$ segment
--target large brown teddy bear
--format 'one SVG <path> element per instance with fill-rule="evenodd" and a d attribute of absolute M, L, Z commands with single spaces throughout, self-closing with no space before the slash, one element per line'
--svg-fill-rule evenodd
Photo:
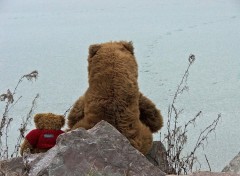
<path fill-rule="evenodd" d="M 26 136 L 21 146 L 20 150 L 20 154 L 23 155 L 23 152 L 29 149 L 31 154 L 32 153 L 36 153 L 45 152 L 51 148 L 56 144 L 56 139 L 60 134 L 64 133 L 61 129 L 64 125 L 65 124 L 65 120 L 64 116 L 50 113 L 39 113 L 41 114 L 36 114 L 34 117 L 34 121 L 36 128 L 36 129 L 30 131 Z"/>
<path fill-rule="evenodd" d="M 134 49 L 131 42 L 119 41 L 121 42 L 111 42 L 100 44 L 91 45 L 89 48 L 88 67 L 89 86 L 85 94 L 76 101 L 68 116 L 68 125 L 71 130 L 81 127 L 88 129 L 93 127 L 97 123 L 102 120 L 109 122 L 125 136 L 126 136 L 133 146 L 145 155 L 150 149 L 152 145 L 152 133 L 157 131 L 163 126 L 163 119 L 160 112 L 150 100 L 139 92 L 138 81 L 138 68 L 134 53 Z"/>

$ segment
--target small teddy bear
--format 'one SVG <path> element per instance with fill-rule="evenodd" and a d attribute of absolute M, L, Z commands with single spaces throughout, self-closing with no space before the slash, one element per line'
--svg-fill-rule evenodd
<path fill-rule="evenodd" d="M 36 128 L 37 129 L 32 130 L 26 135 L 24 140 L 20 148 L 20 154 L 23 155 L 24 151 L 30 150 L 30 153 L 40 153 L 45 152 L 51 148 L 56 144 L 56 140 L 59 135 L 65 132 L 60 129 L 65 125 L 65 120 L 64 116 L 51 113 L 39 113 L 34 116 L 34 121 Z"/>

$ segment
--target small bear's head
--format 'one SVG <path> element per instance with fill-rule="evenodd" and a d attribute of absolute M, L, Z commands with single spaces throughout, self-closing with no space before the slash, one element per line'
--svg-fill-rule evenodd
<path fill-rule="evenodd" d="M 42 129 L 55 130 L 59 130 L 63 127 L 65 123 L 65 119 L 63 115 L 58 115 L 51 113 L 39 113 L 34 116 L 34 122 L 37 129 Z"/>

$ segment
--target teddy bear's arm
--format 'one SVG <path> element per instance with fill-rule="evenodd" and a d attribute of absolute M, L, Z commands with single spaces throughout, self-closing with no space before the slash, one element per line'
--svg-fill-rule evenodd
<path fill-rule="evenodd" d="M 158 110 L 153 102 L 142 94 L 141 92 L 140 94 L 139 101 L 140 119 L 144 124 L 150 128 L 151 132 L 157 132 L 163 125 L 163 118 L 161 114 L 160 110 Z"/>
<path fill-rule="evenodd" d="M 83 119 L 84 115 L 84 96 L 81 96 L 74 104 L 68 116 L 68 127 L 71 129 L 76 123 L 82 119 Z"/>
<path fill-rule="evenodd" d="M 34 148 L 36 147 L 39 137 L 41 133 L 41 130 L 37 129 L 33 129 L 35 130 L 31 130 L 26 136 L 23 143 L 22 144 L 20 148 L 20 154 L 23 155 L 23 152 L 27 150 L 29 148 L 31 153 L 32 153 Z"/>
<path fill-rule="evenodd" d="M 27 149 L 31 150 L 30 151 L 30 153 L 33 149 L 33 146 L 29 143 L 27 139 L 24 139 L 23 143 L 21 144 L 20 151 L 21 156 L 23 156 L 23 152 L 28 150 Z"/>

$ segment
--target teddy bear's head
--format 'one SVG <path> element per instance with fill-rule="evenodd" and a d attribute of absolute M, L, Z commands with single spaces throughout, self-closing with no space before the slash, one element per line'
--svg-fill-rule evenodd
<path fill-rule="evenodd" d="M 96 44 L 92 45 L 89 48 L 88 65 L 89 78 L 93 78 L 94 76 L 98 76 L 98 74 L 103 72 L 104 69 L 106 73 L 110 73 L 113 69 L 114 70 L 120 74 L 121 70 L 123 72 L 131 72 L 131 76 L 133 76 L 133 79 L 137 79 L 138 75 L 137 64 L 134 54 L 134 48 L 132 44 L 132 42 L 120 41 L 118 42 L 109 42 L 100 44 Z"/>
<path fill-rule="evenodd" d="M 63 127 L 65 123 L 65 119 L 63 115 L 58 115 L 51 113 L 38 113 L 40 114 L 36 114 L 34 118 L 34 122 L 37 129 L 59 130 Z"/>
<path fill-rule="evenodd" d="M 125 51 L 123 50 L 130 52 L 133 56 L 134 54 L 134 48 L 132 44 L 132 42 L 121 41 L 119 42 L 109 42 L 101 44 L 94 44 L 89 47 L 89 58 L 91 58 L 102 48 L 111 48 L 115 50 L 118 49 L 122 51 Z"/>

